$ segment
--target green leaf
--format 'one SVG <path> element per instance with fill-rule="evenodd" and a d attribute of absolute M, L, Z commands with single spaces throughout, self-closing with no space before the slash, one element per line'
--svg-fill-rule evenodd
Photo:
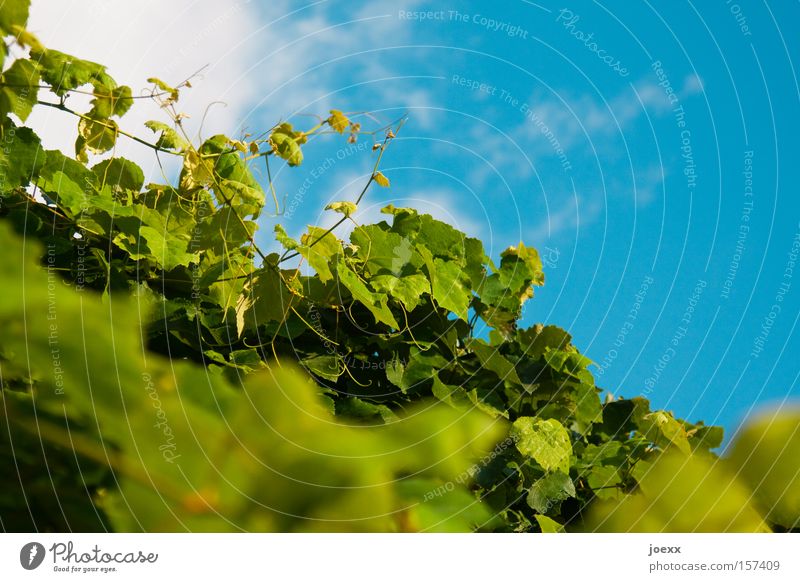
<path fill-rule="evenodd" d="M 404 394 L 410 392 L 421 392 L 423 387 L 428 385 L 430 380 L 449 363 L 441 354 L 433 350 L 423 351 L 415 346 L 410 349 L 407 363 L 395 358 L 387 365 L 387 379 L 402 390 Z"/>
<path fill-rule="evenodd" d="M 569 351 L 550 348 L 544 353 L 544 358 L 548 365 L 555 370 L 573 378 L 583 383 L 590 385 L 594 385 L 594 379 L 588 368 L 593 362 L 576 351 Z"/>
<path fill-rule="evenodd" d="M 135 192 L 140 191 L 144 183 L 144 174 L 140 167 L 133 162 L 123 158 L 111 158 L 102 161 L 92 167 L 92 171 L 97 175 L 100 185 L 109 184 L 121 189 L 131 190 Z"/>
<path fill-rule="evenodd" d="M 37 101 L 39 80 L 39 71 L 35 64 L 30 59 L 17 59 L 0 77 L 0 81 L 3 85 L 0 89 L 0 118 L 10 114 L 16 115 L 23 122 L 27 119 Z"/>
<path fill-rule="evenodd" d="M 550 473 L 536 480 L 530 488 L 526 500 L 528 505 L 533 509 L 542 514 L 547 514 L 554 510 L 556 505 L 560 504 L 564 500 L 577 494 L 573 483 L 568 474 L 560 472 Z"/>
<path fill-rule="evenodd" d="M 516 266 L 516 263 L 521 262 L 526 266 L 531 274 L 531 278 L 532 284 L 540 286 L 544 284 L 544 274 L 542 268 L 542 263 L 538 253 L 534 248 L 527 247 L 521 242 L 518 247 L 511 246 L 501 254 L 501 270 L 506 269 L 512 266 Z"/>
<path fill-rule="evenodd" d="M 534 460 L 546 471 L 559 470 L 568 474 L 572 452 L 572 447 L 569 434 L 562 424 L 554 419 L 541 420 L 531 417 L 520 417 L 513 424 L 510 435 L 520 453 Z"/>
<path fill-rule="evenodd" d="M 276 240 L 287 250 L 291 251 L 297 249 L 300 244 L 289 236 L 286 232 L 284 228 L 281 224 L 276 224 L 274 227 L 274 231 L 276 236 Z"/>
<path fill-rule="evenodd" d="M 223 180 L 215 188 L 225 193 L 225 197 L 233 208 L 241 217 L 252 216 L 257 216 L 264 205 L 265 199 L 264 193 L 259 186 L 253 187 L 237 181 L 229 180 Z"/>
<path fill-rule="evenodd" d="M 463 270 L 456 263 L 436 258 L 429 268 L 432 281 L 432 296 L 439 306 L 453 312 L 463 321 L 467 321 L 469 304 L 471 299 L 469 284 Z"/>
<path fill-rule="evenodd" d="M 114 116 L 122 117 L 132 106 L 133 102 L 130 86 L 121 86 L 110 89 L 101 86 L 95 88 L 92 103 L 94 116 L 104 119 Z"/>
<path fill-rule="evenodd" d="M 387 188 L 390 186 L 390 182 L 388 178 L 380 171 L 376 171 L 373 175 L 373 179 L 379 186 Z"/>
<path fill-rule="evenodd" d="M 370 280 L 370 284 L 375 291 L 386 294 L 402 303 L 407 311 L 412 311 L 424 301 L 424 296 L 430 293 L 431 290 L 429 281 L 423 274 L 416 273 L 399 277 L 392 274 L 373 276 Z"/>
<path fill-rule="evenodd" d="M 173 235 L 167 231 L 154 228 L 147 226 L 142 226 L 139 231 L 141 235 L 146 241 L 151 253 L 164 270 L 169 271 L 179 266 L 183 266 L 188 267 L 190 264 L 198 262 L 199 258 L 196 254 L 187 252 L 188 240 Z"/>
<path fill-rule="evenodd" d="M 17 128 L 9 122 L 4 131 L 7 137 L 13 128 L 13 137 L 5 143 L 5 147 L 0 147 L 0 193 L 4 193 L 10 189 L 27 186 L 31 180 L 35 179 L 40 169 L 45 162 L 46 156 L 38 136 L 30 129 L 25 127 Z"/>
<path fill-rule="evenodd" d="M 349 269 L 343 261 L 339 260 L 337 263 L 337 271 L 339 280 L 350 293 L 355 301 L 357 301 L 366 307 L 371 312 L 374 317 L 376 322 L 385 324 L 394 329 L 399 329 L 400 327 L 394 317 L 387 305 L 387 298 L 385 294 L 379 294 L 371 292 L 355 273 Z"/>
<path fill-rule="evenodd" d="M 213 162 L 202 157 L 195 149 L 190 149 L 185 152 L 183 159 L 183 164 L 180 176 L 180 187 L 189 192 L 204 188 L 211 184 L 214 178 L 214 173 Z M 220 200 L 219 203 L 224 203 L 224 200 Z"/>
<path fill-rule="evenodd" d="M 731 466 L 742 479 L 755 493 L 755 503 L 764 510 L 769 520 L 786 528 L 800 528 L 800 411 L 790 409 L 770 415 L 763 414 L 758 418 L 748 423 L 737 436 L 733 444 L 730 459 Z"/>
<path fill-rule="evenodd" d="M 170 95 L 164 100 L 168 103 L 173 103 L 178 101 L 179 97 L 179 90 L 167 84 L 159 78 L 151 77 L 147 79 L 147 83 L 152 83 L 158 88 L 160 92 L 167 93 Z"/>
<path fill-rule="evenodd" d="M 224 135 L 217 135 L 205 141 L 199 149 L 199 153 L 204 159 L 192 161 L 199 174 L 192 179 L 199 184 L 210 184 L 217 195 L 219 202 L 229 204 L 235 208 L 240 216 L 257 215 L 264 204 L 264 192 L 260 185 L 250 171 L 237 149 L 233 147 L 232 141 Z M 206 175 L 209 171 L 211 165 L 213 175 Z M 189 171 L 194 172 L 194 168 Z"/>
<path fill-rule="evenodd" d="M 707 426 L 700 424 L 686 431 L 693 451 L 714 449 L 720 446 L 724 438 L 724 431 L 722 427 L 716 426 Z"/>
<path fill-rule="evenodd" d="M 617 467 L 606 465 L 592 467 L 586 478 L 588 484 L 599 499 L 615 499 L 620 497 L 621 491 L 618 487 L 622 482 L 622 478 Z"/>
<path fill-rule="evenodd" d="M 152 120 L 144 122 L 144 125 L 155 133 L 160 133 L 155 145 L 160 148 L 181 151 L 185 150 L 189 147 L 189 143 L 173 128 L 162 122 Z"/>
<path fill-rule="evenodd" d="M 220 255 L 228 255 L 232 250 L 240 247 L 249 241 L 256 231 L 257 227 L 256 222 L 240 220 L 233 209 L 225 207 L 207 216 L 197 225 L 197 229 L 192 228 L 192 243 L 199 249 L 209 249 Z"/>
<path fill-rule="evenodd" d="M 259 271 L 248 284 L 236 307 L 237 319 L 237 325 L 240 335 L 245 328 L 254 330 L 263 325 L 273 322 L 283 322 L 294 300 L 293 295 L 289 290 L 283 277 L 282 273 L 273 268 L 267 267 Z"/>
<path fill-rule="evenodd" d="M 469 305 L 471 298 L 470 286 L 467 277 L 457 263 L 443 260 L 439 258 L 434 258 L 430 250 L 423 246 L 417 246 L 417 250 L 421 255 L 427 267 L 432 289 L 432 295 L 439 307 L 452 311 L 463 321 L 467 321 Z"/>
<path fill-rule="evenodd" d="M 504 401 L 499 397 L 497 390 L 478 387 L 467 392 L 468 397 L 475 407 L 487 414 L 493 418 L 504 418 L 508 419 L 510 415 Z"/>
<path fill-rule="evenodd" d="M 330 110 L 331 115 L 326 121 L 333 130 L 340 134 L 342 134 L 347 128 L 351 121 L 339 110 L 335 110 Z"/>
<path fill-rule="evenodd" d="M 60 96 L 83 85 L 91 83 L 96 87 L 105 87 L 111 89 L 115 87 L 114 81 L 107 75 L 105 67 L 96 63 L 79 59 L 73 56 L 51 49 L 37 50 L 31 49 L 31 58 L 39 65 L 42 79 L 48 84 L 52 86 L 52 91 Z"/>
<path fill-rule="evenodd" d="M 247 374 L 257 371 L 266 367 L 257 350 L 250 347 L 249 349 L 235 350 L 229 354 L 229 361 L 230 365 L 242 371 Z"/>
<path fill-rule="evenodd" d="M 592 424 L 602 422 L 602 416 L 603 412 L 598 390 L 594 385 L 580 383 L 582 384 L 571 384 L 573 391 L 571 395 L 571 399 L 574 404 L 572 408 L 574 417 L 576 422 L 574 428 L 578 432 L 584 433 L 588 431 Z"/>
<path fill-rule="evenodd" d="M 325 229 L 308 225 L 308 233 L 301 236 L 301 244 L 296 250 L 307 260 L 309 264 L 317 273 L 321 282 L 325 283 L 333 278 L 330 266 L 335 262 L 335 258 L 342 252 L 341 241 L 332 233 L 326 233 Z"/>
<path fill-rule="evenodd" d="M 770 531 L 751 504 L 751 493 L 726 470 L 719 461 L 703 456 L 667 452 L 651 464 L 640 461 L 637 466 L 644 465 L 645 469 L 639 477 L 638 493 L 623 496 L 619 500 L 593 504 L 587 525 L 588 531 L 617 532 L 688 533 L 751 532 Z"/>
<path fill-rule="evenodd" d="M 349 420 L 356 420 L 362 423 L 366 421 L 372 424 L 387 424 L 398 420 L 397 416 L 388 406 L 384 405 L 371 403 L 356 397 L 348 397 L 346 398 L 338 399 L 335 404 L 335 410 L 337 415 Z"/>
<path fill-rule="evenodd" d="M 683 425 L 674 418 L 670 413 L 662 411 L 648 412 L 642 407 L 644 403 L 643 399 L 635 399 L 636 406 L 634 414 L 634 419 L 639 430 L 646 438 L 662 448 L 671 444 L 687 455 L 691 453 L 691 448 L 686 431 Z"/>
<path fill-rule="evenodd" d="M 90 207 L 88 195 L 94 191 L 97 178 L 95 174 L 73 159 L 67 157 L 57 150 L 48 150 L 46 154 L 46 162 L 41 168 L 41 175 L 37 184 L 44 192 L 52 195 L 61 207 L 67 210 L 73 216 L 77 216 Z"/>
<path fill-rule="evenodd" d="M 327 380 L 335 382 L 342 373 L 339 366 L 339 359 L 334 355 L 320 355 L 302 359 L 301 362 L 309 371 L 318 376 Z"/>
<path fill-rule="evenodd" d="M 434 374 L 433 379 L 432 394 L 439 400 L 451 406 L 458 408 L 468 404 L 469 400 L 463 387 L 444 384 L 440 379 L 438 374 Z"/>
<path fill-rule="evenodd" d="M 287 161 L 290 166 L 296 166 L 302 164 L 303 156 L 300 146 L 306 139 L 302 132 L 296 132 L 290 123 L 284 122 L 274 129 L 269 138 L 269 141 L 275 154 Z"/>
<path fill-rule="evenodd" d="M 342 214 L 346 217 L 349 217 L 357 211 L 357 206 L 355 203 L 347 201 L 339 201 L 328 204 L 325 208 L 325 210 L 331 210 L 338 213 Z"/>
<path fill-rule="evenodd" d="M 411 240 L 389 230 L 383 225 L 374 225 L 360 226 L 354 229 L 350 236 L 351 244 L 358 248 L 357 257 L 364 262 L 365 268 L 369 274 L 374 275 L 390 273 L 398 277 L 408 271 L 416 270 L 415 265 L 419 260 Z"/>
<path fill-rule="evenodd" d="M 404 521 L 407 525 L 405 531 L 433 533 L 446 533 L 470 531 L 480 528 L 490 528 L 499 521 L 486 504 L 482 503 L 461 486 L 439 480 L 406 478 L 398 482 L 397 487 L 407 509 Z"/>
<path fill-rule="evenodd" d="M 16 27 L 25 28 L 28 20 L 30 0 L 3 0 L 2 7 L 0 11 L 0 29 L 4 34 L 2 36 L 16 34 Z"/>
<path fill-rule="evenodd" d="M 564 527 L 560 524 L 552 519 L 546 516 L 538 514 L 534 516 L 536 520 L 540 527 L 541 533 L 564 533 Z"/>
<path fill-rule="evenodd" d="M 541 324 L 537 324 L 527 329 L 520 329 L 517 333 L 517 341 L 523 350 L 523 355 L 532 359 L 537 359 L 541 357 L 551 348 L 558 350 L 566 350 L 571 341 L 571 337 L 565 330 L 553 325 L 544 326 Z"/>
<path fill-rule="evenodd" d="M 119 131 L 118 126 L 114 120 L 108 119 L 96 119 L 81 118 L 78 125 L 79 136 L 76 142 L 76 156 L 81 160 L 85 159 L 85 150 L 98 155 L 114 148 Z"/>
<path fill-rule="evenodd" d="M 521 387 L 522 383 L 518 376 L 513 364 L 506 358 L 494 347 L 488 345 L 479 338 L 468 343 L 468 347 L 478 358 L 483 367 L 495 373 L 501 380 Z"/>

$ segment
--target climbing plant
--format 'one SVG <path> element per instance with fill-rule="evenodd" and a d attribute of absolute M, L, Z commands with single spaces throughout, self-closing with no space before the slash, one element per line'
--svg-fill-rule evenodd
<path fill-rule="evenodd" d="M 519 243 L 492 260 L 479 240 L 414 209 L 387 206 L 377 224 L 356 224 L 358 206 L 371 189 L 391 187 L 379 164 L 405 120 L 379 127 L 366 116 L 333 110 L 308 127 L 285 119 L 260 134 L 197 140 L 186 130 L 180 98 L 192 80 L 171 84 L 151 77 L 144 95 L 116 82 L 102 66 L 43 46 L 26 28 L 28 1 L 5 0 L 2 10 L 2 77 L 0 81 L 0 219 L 4 291 L 0 298 L 1 461 L 0 524 L 4 530 L 227 531 L 630 531 L 751 531 L 796 529 L 800 512 L 797 416 L 752 427 L 735 444 L 731 458 L 720 459 L 712 451 L 722 443 L 722 430 L 651 409 L 646 398 L 614 399 L 595 384 L 590 361 L 576 349 L 568 332 L 551 325 L 518 326 L 523 305 L 546 280 L 537 250 Z M 360 192 L 325 209 L 340 216 L 331 229 L 312 225 L 296 240 L 279 223 L 281 204 L 271 165 L 301 166 L 306 142 L 332 139 L 373 140 L 374 167 Z M 75 152 L 49 151 L 26 121 L 36 107 L 51 107 L 76 120 Z M 115 154 L 119 140 L 132 140 L 161 162 L 176 159 L 177 174 L 151 183 L 137 164 Z M 146 122 L 144 131 L 122 130 L 120 119 L 142 98 L 158 102 L 165 118 Z M 276 253 L 263 250 L 255 233 L 273 223 Z M 86 92 L 93 98 L 87 111 L 71 108 L 69 96 Z M 341 239 L 339 226 L 348 220 L 355 223 L 348 240 Z M 759 466 L 772 457 L 782 460 L 778 468 Z M 255 177 L 254 166 L 265 169 L 266 184 Z"/>

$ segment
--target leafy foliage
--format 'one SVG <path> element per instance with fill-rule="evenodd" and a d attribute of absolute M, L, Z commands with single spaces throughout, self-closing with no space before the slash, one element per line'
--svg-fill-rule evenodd
<path fill-rule="evenodd" d="M 278 207 L 274 184 L 262 185 L 253 174 L 252 163 L 301 165 L 306 140 L 322 133 L 345 134 L 350 142 L 364 134 L 359 123 L 339 110 L 305 131 L 284 120 L 258 138 L 216 135 L 197 145 L 185 134 L 178 102 L 188 83 L 173 86 L 153 77 L 151 97 L 161 105 L 169 120 L 146 122 L 155 143 L 122 131 L 118 121 L 133 105 L 132 91 L 111 79 L 103 66 L 45 48 L 24 29 L 28 2 L 14 1 L 0 20 L 3 35 L 29 49 L 30 56 L 5 66 L 0 86 L 0 184 L 0 232 L 7 286 L 0 302 L 3 441 L 0 448 L 6 482 L 0 497 L 0 518 L 5 529 L 141 530 L 378 531 L 751 530 L 798 527 L 797 417 L 747 429 L 737 441 L 731 458 L 722 460 L 709 451 L 722 443 L 721 429 L 679 420 L 666 411 L 653 411 L 645 398 L 606 399 L 568 333 L 554 326 L 518 327 L 523 305 L 545 281 L 537 250 L 520 244 L 505 250 L 495 265 L 479 241 L 415 209 L 387 206 L 380 223 L 356 226 L 347 240 L 313 225 L 296 241 L 277 223 L 274 237 L 283 252 L 264 253 L 254 239 L 270 194 Z M 77 119 L 75 157 L 43 148 L 33 129 L 22 126 L 34 106 L 52 106 Z M 160 154 L 180 157 L 180 174 L 174 184 L 147 183 L 139 166 L 113 154 L 120 137 L 131 138 Z M 375 167 L 357 199 L 332 203 L 327 208 L 352 221 L 369 186 L 391 187 L 378 166 L 399 125 L 374 144 Z M 63 97 L 78 89 L 92 92 L 91 110 L 82 113 L 66 108 Z M 730 484 L 718 501 L 717 483 Z"/>

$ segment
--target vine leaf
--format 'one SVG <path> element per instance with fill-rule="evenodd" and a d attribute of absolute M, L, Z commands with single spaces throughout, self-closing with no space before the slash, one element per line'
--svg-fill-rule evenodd
<path fill-rule="evenodd" d="M 97 117 L 106 119 L 112 116 L 116 116 L 121 117 L 130 109 L 133 103 L 131 88 L 127 86 L 121 86 L 109 90 L 104 87 L 96 87 L 94 91 L 94 99 L 92 100 L 93 112 Z"/>
<path fill-rule="evenodd" d="M 344 132 L 350 124 L 350 120 L 339 110 L 330 110 L 331 115 L 326 121 L 331 128 L 339 134 L 343 134 Z"/>
<path fill-rule="evenodd" d="M 328 204 L 325 208 L 325 210 L 331 210 L 338 213 L 342 214 L 346 217 L 349 217 L 357 211 L 357 206 L 355 203 L 348 201 L 339 201 Z"/>
<path fill-rule="evenodd" d="M 318 227 L 308 226 L 308 233 L 301 235 L 301 244 L 297 247 L 297 251 L 307 260 L 309 264 L 317 273 L 321 282 L 325 283 L 333 278 L 330 267 L 335 261 L 335 257 L 342 251 L 341 242 L 332 233 L 328 233 L 323 229 Z"/>
<path fill-rule="evenodd" d="M 109 184 L 119 189 L 125 189 L 137 192 L 141 189 L 144 183 L 144 174 L 140 167 L 132 161 L 122 158 L 112 158 L 102 161 L 91 168 L 101 184 Z"/>
<path fill-rule="evenodd" d="M 157 87 L 161 92 L 168 93 L 169 97 L 163 101 L 166 106 L 167 105 L 177 102 L 179 98 L 179 90 L 169 85 L 160 79 L 155 77 L 151 77 L 147 79 L 147 83 L 151 83 Z"/>
<path fill-rule="evenodd" d="M 557 471 L 548 474 L 535 481 L 529 490 L 526 501 L 529 506 L 541 514 L 545 514 L 550 512 L 555 509 L 555 505 L 568 498 L 576 496 L 576 491 L 573 483 L 568 474 Z"/>
<path fill-rule="evenodd" d="M 118 134 L 118 127 L 115 121 L 109 119 L 99 120 L 83 118 L 79 121 L 78 127 L 79 135 L 76 141 L 75 149 L 77 158 L 82 161 L 87 161 L 86 151 L 96 154 L 100 154 L 112 149 L 115 145 Z"/>
<path fill-rule="evenodd" d="M 8 119 L 6 128 L 15 130 L 12 149 L 0 147 L 0 183 L 4 184 L 4 189 L 12 189 L 21 186 L 27 186 L 31 180 L 36 177 L 44 163 L 47 155 L 41 147 L 40 139 L 32 130 L 26 127 L 17 128 Z"/>
<path fill-rule="evenodd" d="M 276 224 L 274 227 L 274 232 L 277 240 L 286 250 L 291 251 L 296 249 L 301 245 L 297 241 L 291 238 L 287 233 L 284 228 L 281 224 Z"/>
<path fill-rule="evenodd" d="M 337 269 L 338 279 L 350 293 L 355 301 L 357 301 L 366 307 L 372 314 L 377 322 L 383 323 L 394 329 L 400 328 L 391 311 L 387 305 L 387 295 L 380 293 L 373 293 L 367 287 L 358 277 L 354 272 L 350 270 L 341 257 L 337 264 Z"/>
<path fill-rule="evenodd" d="M 755 492 L 755 502 L 759 504 L 771 520 L 787 528 L 800 528 L 800 472 L 798 472 L 798 460 L 800 456 L 800 411 L 794 409 L 780 414 L 764 415 L 748 424 L 738 436 L 733 444 L 731 458 L 731 466 Z"/>
<path fill-rule="evenodd" d="M 0 87 L 0 117 L 4 117 L 10 113 L 14 114 L 23 122 L 27 119 L 37 101 L 39 80 L 39 69 L 30 59 L 17 59 L 7 70 L 3 72 L 0 81 L 4 86 Z"/>
<path fill-rule="evenodd" d="M 155 133 L 159 134 L 155 145 L 160 148 L 181 151 L 188 149 L 189 143 L 183 137 L 179 135 L 177 131 L 165 123 L 153 120 L 149 120 L 143 124 Z"/>
<path fill-rule="evenodd" d="M 568 474 L 570 464 L 570 457 L 573 453 L 569 433 L 558 420 L 552 419 L 543 420 L 531 417 L 520 417 L 513 424 L 510 435 L 513 440 L 518 451 L 525 456 L 533 459 L 546 471 L 558 470 Z"/>
<path fill-rule="evenodd" d="M 380 171 L 376 171 L 373 175 L 373 179 L 379 186 L 387 188 L 390 186 L 390 182 L 388 178 Z"/>
<path fill-rule="evenodd" d="M 302 132 L 298 132 L 294 130 L 292 124 L 285 122 L 274 129 L 269 138 L 269 142 L 272 147 L 273 152 L 283 159 L 287 161 L 290 166 L 296 166 L 302 164 L 303 156 L 300 146 L 308 140 Z"/>
<path fill-rule="evenodd" d="M 284 322 L 293 300 L 293 296 L 286 284 L 281 272 L 274 268 L 268 267 L 258 271 L 246 284 L 244 291 L 238 300 L 236 308 L 237 330 L 240 337 L 245 329 L 255 329 L 271 322 Z M 278 255 L 271 255 L 266 258 L 277 261 Z"/>
<path fill-rule="evenodd" d="M 116 84 L 106 72 L 106 68 L 99 64 L 77 58 L 53 49 L 31 49 L 31 59 L 37 63 L 40 69 L 42 79 L 50 86 L 52 91 L 60 97 L 73 90 L 90 83 L 96 87 L 103 87 L 110 90 L 115 88 Z"/>
<path fill-rule="evenodd" d="M 0 14 L 0 29 L 7 35 L 14 34 L 17 27 L 21 28 L 25 27 L 28 19 L 30 0 L 4 0 Z"/>

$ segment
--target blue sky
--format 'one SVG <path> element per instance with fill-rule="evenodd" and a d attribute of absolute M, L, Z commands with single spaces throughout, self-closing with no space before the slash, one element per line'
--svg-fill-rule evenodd
<path fill-rule="evenodd" d="M 389 190 L 370 190 L 358 220 L 373 221 L 384 204 L 415 206 L 482 238 L 492 257 L 521 240 L 538 248 L 546 258 L 547 283 L 526 307 L 524 323 L 547 322 L 569 329 L 577 346 L 598 364 L 597 384 L 621 396 L 643 395 L 682 417 L 725 425 L 729 437 L 746 415 L 800 396 L 797 322 L 800 311 L 800 254 L 800 205 L 797 188 L 800 91 L 794 66 L 800 55 L 800 5 L 796 2 L 533 2 L 509 0 L 501 2 L 232 2 L 221 9 L 208 2 L 178 2 L 147 35 L 133 53 L 66 37 L 76 53 L 108 63 L 121 82 L 142 83 L 141 67 L 172 82 L 208 63 L 194 101 L 221 99 L 229 106 L 210 115 L 208 130 L 263 130 L 282 117 L 303 126 L 305 113 L 325 114 L 331 108 L 371 112 L 384 123 L 407 112 L 410 119 L 386 155 L 383 171 L 393 182 Z M 330 222 L 321 209 L 330 201 L 354 198 L 370 171 L 374 155 L 367 149 L 348 149 L 343 139 L 327 136 L 308 145 L 304 167 L 279 170 L 276 183 L 291 210 L 281 221 L 295 235 L 309 223 Z M 276 220 L 264 218 L 261 235 L 266 242 Z M 61 22 L 51 11 L 37 22 Z M 138 26 L 133 15 L 126 16 L 132 31 Z M 166 59 L 162 47 L 177 42 Z"/>

